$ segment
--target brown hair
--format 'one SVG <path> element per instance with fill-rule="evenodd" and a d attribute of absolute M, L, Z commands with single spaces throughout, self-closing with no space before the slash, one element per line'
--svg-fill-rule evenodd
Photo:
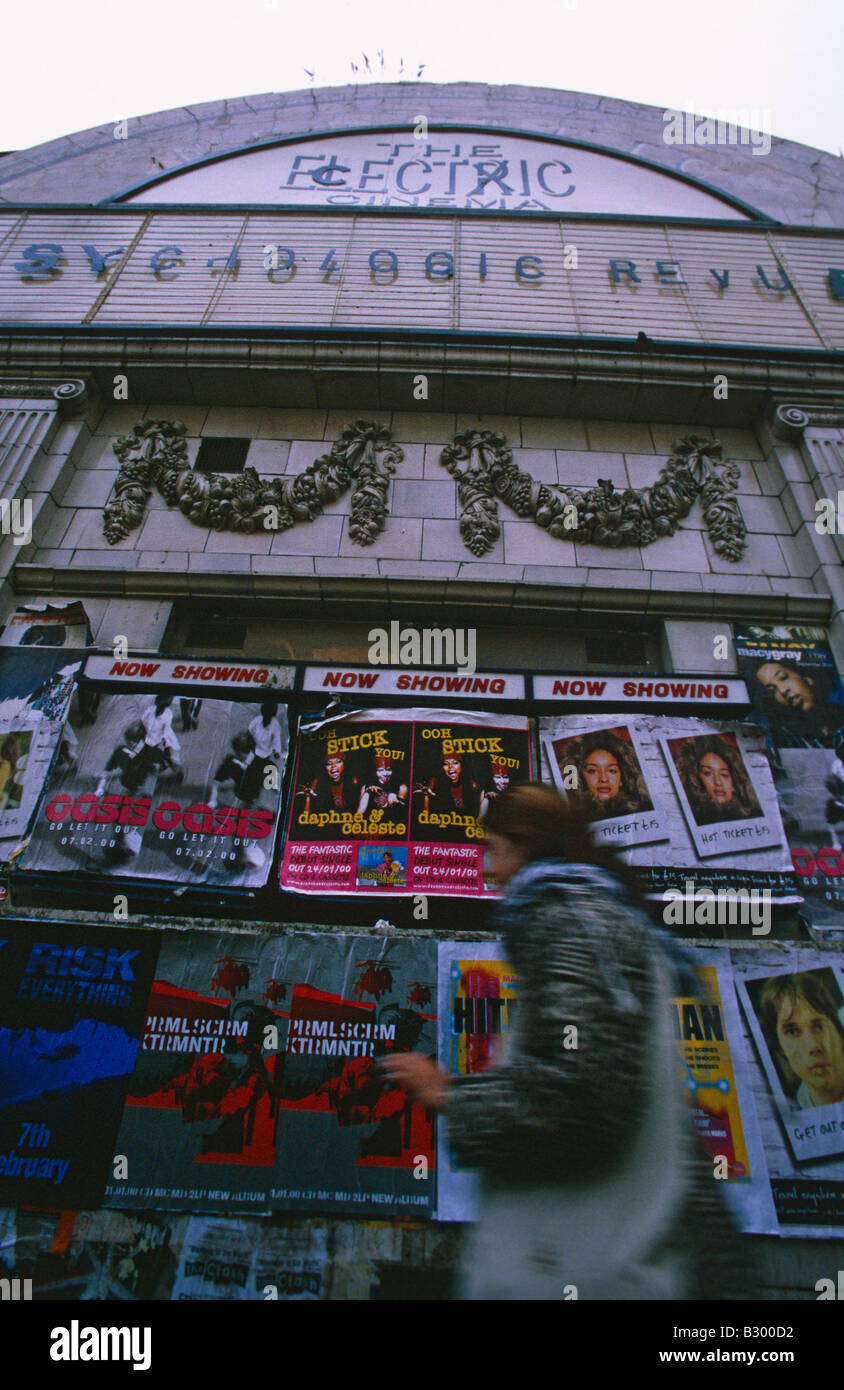
<path fill-rule="evenodd" d="M 581 801 L 564 798 L 558 791 L 540 783 L 520 783 L 490 801 L 480 823 L 483 829 L 511 841 L 527 854 L 527 861 L 554 859 L 575 863 L 589 863 L 605 868 L 624 884 L 635 899 L 656 919 L 652 906 L 644 900 L 641 887 L 632 871 L 612 849 L 597 843 L 592 834 L 587 809 Z"/>
<path fill-rule="evenodd" d="M 841 993 L 831 967 L 821 967 L 815 970 L 769 977 L 764 983 L 759 994 L 756 1009 L 770 1053 L 779 1073 L 784 1089 L 794 1097 L 799 1086 L 799 1080 L 786 1060 L 779 1041 L 778 1024 L 783 1006 L 790 1010 L 798 1000 L 802 999 L 817 1013 L 828 1018 L 844 1042 L 844 1027 L 839 1017 Z"/>

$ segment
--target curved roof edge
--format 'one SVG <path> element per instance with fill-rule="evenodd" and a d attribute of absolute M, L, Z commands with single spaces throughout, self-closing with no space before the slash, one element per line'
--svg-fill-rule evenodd
<path fill-rule="evenodd" d="M 128 139 L 116 139 L 114 124 L 100 126 L 0 157 L 0 208 L 5 203 L 101 203 L 132 186 L 231 151 L 294 137 L 353 128 L 411 126 L 422 114 L 432 123 L 458 124 L 576 141 L 631 155 L 712 188 L 785 224 L 823 227 L 844 226 L 844 158 L 773 136 L 768 154 L 749 145 L 674 145 L 665 143 L 665 109 L 591 94 L 521 86 L 490 86 L 480 83 L 374 83 L 256 95 L 167 110 L 128 120 Z"/>

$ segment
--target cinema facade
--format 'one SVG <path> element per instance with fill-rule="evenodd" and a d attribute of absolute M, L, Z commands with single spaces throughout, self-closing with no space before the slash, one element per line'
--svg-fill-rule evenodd
<path fill-rule="evenodd" d="M 442 1296 L 471 1198 L 459 1173 L 431 1195 L 409 1170 L 438 1140 L 412 1108 L 361 1115 L 329 1075 L 311 1111 L 302 1108 L 314 1057 L 372 1058 L 381 1044 L 450 1048 L 456 1071 L 482 1066 L 514 990 L 494 939 L 475 817 L 511 781 L 585 775 L 602 835 L 627 851 L 655 894 L 684 899 L 677 934 L 694 941 L 719 1018 L 677 1008 L 687 1074 L 733 1099 L 699 1124 L 728 1157 L 743 1223 L 760 1250 L 766 1286 L 798 1293 L 844 1222 L 844 1160 L 837 1140 L 809 1135 L 807 1108 L 840 1101 L 809 1095 L 768 1053 L 757 1007 L 769 976 L 815 972 L 815 1011 L 840 998 L 844 793 L 842 541 L 835 517 L 844 486 L 844 178 L 840 159 L 787 141 L 682 144 L 661 109 L 543 88 L 377 84 L 245 98 L 128 120 L 0 158 L 0 447 L 2 458 L 3 729 L 10 786 L 0 811 L 8 921 L 24 934 L 46 920 L 57 941 L 149 928 L 139 1053 L 151 1068 L 113 1115 L 134 1185 L 103 1169 L 58 1204 L 90 1208 L 79 1241 L 146 1240 L 169 1253 L 181 1294 L 233 1296 L 208 1270 L 233 1251 L 285 1296 L 368 1298 L 377 1288 Z M 161 1052 L 218 1056 L 227 1092 L 244 1096 L 236 1136 L 229 1119 L 188 1166 L 152 1161 L 176 1149 L 198 1075 L 165 1103 Z M 278 1116 L 295 1103 L 314 1147 L 326 1108 L 343 1140 L 325 1172 L 283 1167 Z M 286 1069 L 237 1068 L 219 1038 L 249 1038 L 261 1009 L 287 1026 Z M 711 891 L 768 894 L 768 927 L 693 909 Z M 248 1215 L 255 1239 L 213 1228 L 186 1224 L 214 1212 Z M 28 1206 L 34 1176 L 10 1165 L 0 1201 Z M 402 1219 L 387 1242 L 361 1216 Z M 86 1004 L 117 1006 L 105 976 Z M 22 698 L 32 716 L 19 775 Z M 234 1162 L 237 1191 L 218 1175 Z"/>

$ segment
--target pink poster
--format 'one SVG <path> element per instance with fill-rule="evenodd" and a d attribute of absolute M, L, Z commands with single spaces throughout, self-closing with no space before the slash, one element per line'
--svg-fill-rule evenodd
<path fill-rule="evenodd" d="M 529 721 L 525 717 L 467 711 L 412 709 L 366 711 L 308 726 L 299 732 L 280 874 L 281 888 L 296 892 L 371 893 L 380 895 L 437 894 L 477 896 L 495 891 L 485 879 L 480 819 L 490 801 L 516 782 L 530 781 L 533 775 Z"/>

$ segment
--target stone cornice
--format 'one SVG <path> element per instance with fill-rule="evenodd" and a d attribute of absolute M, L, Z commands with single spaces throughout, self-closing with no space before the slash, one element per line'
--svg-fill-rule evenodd
<path fill-rule="evenodd" d="M 832 614 L 832 600 L 826 595 L 800 596 L 741 592 L 741 579 L 736 580 L 736 592 L 703 592 L 699 590 L 623 589 L 580 584 L 528 584 L 514 577 L 514 582 L 377 578 L 358 579 L 300 575 L 155 571 L 91 567 L 55 569 L 41 564 L 18 563 L 13 570 L 12 583 L 17 594 L 97 595 L 137 599 L 173 600 L 180 598 L 240 600 L 271 599 L 284 603 L 287 614 L 354 617 L 382 614 L 388 602 L 410 612 L 417 608 L 427 619 L 459 609 L 462 620 L 503 622 L 547 618 L 574 612 L 636 614 L 653 618 L 719 618 L 727 621 L 753 617 L 756 621 L 826 623 Z"/>
<path fill-rule="evenodd" d="M 771 429 L 775 438 L 783 442 L 798 442 L 807 429 L 822 428 L 844 429 L 844 398 L 837 404 L 812 404 L 803 398 L 799 404 L 787 402 L 773 405 L 771 409 Z"/>
<path fill-rule="evenodd" d="M 2 375 L 0 379 L 0 410 L 5 399 L 23 399 L 37 401 L 55 401 L 60 414 L 70 416 L 80 410 L 88 402 L 88 383 L 85 379 L 54 376 L 17 377 Z"/>
<path fill-rule="evenodd" d="M 111 395 L 115 372 L 131 373 L 133 399 L 179 404 L 199 398 L 208 391 L 202 374 L 211 374 L 215 404 L 318 408 L 333 408 L 340 388 L 358 411 L 409 409 L 409 381 L 419 371 L 430 377 L 426 411 L 563 416 L 604 414 L 609 418 L 752 425 L 770 400 L 801 400 L 801 408 L 832 409 L 844 396 L 844 362 L 761 354 L 751 347 L 726 351 L 662 343 L 645 353 L 630 345 L 520 343 L 420 335 L 403 341 L 386 335 L 339 334 L 287 337 L 260 333 L 128 333 L 113 329 L 64 333 L 59 329 L 31 334 L 24 325 L 20 332 L 0 338 L 0 364 L 22 389 L 28 372 L 40 383 L 51 359 L 81 377 L 89 375 L 107 400 Z M 714 400 L 713 377 L 725 371 L 729 377 L 728 399 Z"/>

